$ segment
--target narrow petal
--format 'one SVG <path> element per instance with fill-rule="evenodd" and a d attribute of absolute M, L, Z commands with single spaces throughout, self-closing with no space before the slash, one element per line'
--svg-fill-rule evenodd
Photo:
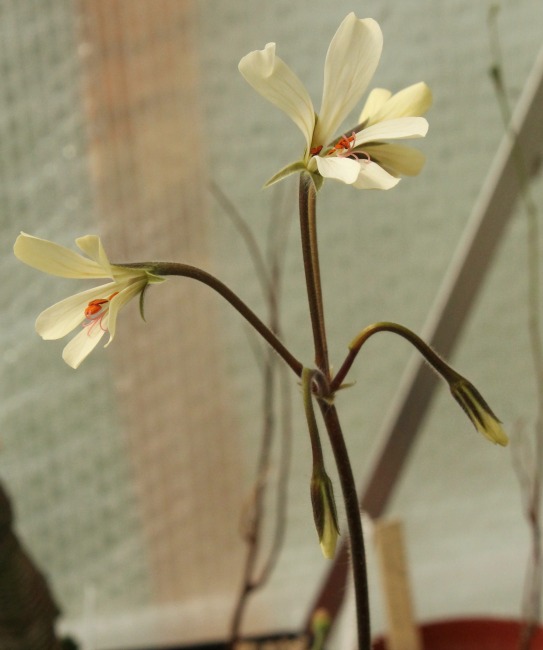
<path fill-rule="evenodd" d="M 363 108 L 358 120 L 358 124 L 363 124 L 372 116 L 377 113 L 392 95 L 391 91 L 380 88 L 375 88 L 370 93 Z"/>
<path fill-rule="evenodd" d="M 100 238 L 98 236 L 90 235 L 89 235 L 76 239 L 76 244 L 86 255 L 92 259 L 102 268 L 107 272 L 109 277 L 111 277 L 111 266 L 107 256 L 103 248 Z"/>
<path fill-rule="evenodd" d="M 364 129 L 356 135 L 355 147 L 371 142 L 377 142 L 385 140 L 406 139 L 424 137 L 428 130 L 428 123 L 425 118 L 419 117 L 405 117 L 379 123 Z"/>
<path fill-rule="evenodd" d="M 120 291 L 110 302 L 107 325 L 110 336 L 107 346 L 113 340 L 116 330 L 116 322 L 119 311 L 131 300 L 142 292 L 147 284 L 147 281 L 144 277 L 142 280 L 132 283 Z"/>
<path fill-rule="evenodd" d="M 107 271 L 95 261 L 87 258 L 65 247 L 52 242 L 23 233 L 20 233 L 14 245 L 14 254 L 21 261 L 33 268 L 52 275 L 69 278 L 92 279 L 110 277 Z"/>
<path fill-rule="evenodd" d="M 425 157 L 423 153 L 414 148 L 402 145 L 385 143 L 385 144 L 368 145 L 364 147 L 364 151 L 376 162 L 394 175 L 399 174 L 409 176 L 414 176 L 419 174 L 425 162 Z"/>
<path fill-rule="evenodd" d="M 359 101 L 374 73 L 381 55 L 383 39 L 381 30 L 377 22 L 372 19 L 359 19 L 351 12 L 342 22 L 331 42 L 325 62 L 323 95 L 321 107 L 313 139 L 313 145 L 327 144 L 332 138 L 339 126 Z"/>
<path fill-rule="evenodd" d="M 82 362 L 95 348 L 105 333 L 103 329 L 99 327 L 86 328 L 79 332 L 64 348 L 62 356 L 63 360 L 73 369 L 77 369 Z"/>
<path fill-rule="evenodd" d="M 428 86 L 423 81 L 408 87 L 390 97 L 383 105 L 370 115 L 369 125 L 382 121 L 405 117 L 411 117 L 422 116 L 430 108 L 432 101 L 432 95 Z"/>
<path fill-rule="evenodd" d="M 393 176 L 376 163 L 368 161 L 361 161 L 359 175 L 353 186 L 358 189 L 378 189 L 385 190 L 393 188 L 399 183 L 400 179 Z"/>
<path fill-rule="evenodd" d="M 315 156 L 314 159 L 320 174 L 324 177 L 339 180 L 347 184 L 352 184 L 358 179 L 360 168 L 360 162 L 349 158 L 342 158 L 330 156 L 326 157 Z"/>
<path fill-rule="evenodd" d="M 107 298 L 118 289 L 117 283 L 108 283 L 108 284 L 93 288 L 71 296 L 61 301 L 56 303 L 41 313 L 36 320 L 35 327 L 38 334 L 45 340 L 54 340 L 63 337 L 81 324 L 85 319 L 84 311 L 90 301 L 101 298 Z"/>
<path fill-rule="evenodd" d="M 368 96 L 358 120 L 358 124 L 364 124 L 367 120 L 369 124 L 371 116 L 378 112 L 392 95 L 392 93 L 384 88 L 374 88 Z"/>
<path fill-rule="evenodd" d="M 268 43 L 265 49 L 251 52 L 241 59 L 238 68 L 245 80 L 261 95 L 288 115 L 303 133 L 308 147 L 310 147 L 315 121 L 315 111 L 308 93 L 302 83 L 296 75 L 275 52 L 276 47 L 275 43 Z"/>

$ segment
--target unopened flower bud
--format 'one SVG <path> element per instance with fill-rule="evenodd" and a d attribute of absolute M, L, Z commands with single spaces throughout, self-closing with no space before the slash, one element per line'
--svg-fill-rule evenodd
<path fill-rule="evenodd" d="M 339 533 L 338 523 L 332 483 L 330 479 L 324 471 L 313 474 L 311 482 L 311 497 L 314 519 L 323 555 L 328 559 L 332 558 L 334 554 Z"/>
<path fill-rule="evenodd" d="M 491 441 L 502 446 L 506 446 L 509 442 L 508 437 L 503 429 L 500 421 L 495 415 L 487 403 L 476 388 L 469 382 L 463 378 L 461 378 L 450 383 L 450 389 L 453 396 L 468 416 L 478 431 Z"/>

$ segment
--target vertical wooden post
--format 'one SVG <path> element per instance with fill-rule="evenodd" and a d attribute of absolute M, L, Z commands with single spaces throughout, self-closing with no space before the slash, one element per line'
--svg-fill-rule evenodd
<path fill-rule="evenodd" d="M 109 349 L 118 386 L 116 396 L 125 426 L 148 551 L 148 561 L 156 602 L 189 600 L 231 589 L 238 581 L 241 546 L 237 536 L 237 519 L 242 499 L 238 448 L 221 361 L 217 300 L 206 288 L 184 279 L 173 278 L 149 290 L 146 300 L 146 324 L 140 320 L 136 304 L 120 315 L 117 337 Z M 208 267 L 205 220 L 205 177 L 202 116 L 198 100 L 199 71 L 193 47 L 194 13 L 192 0 L 81 0 L 81 45 L 85 83 L 84 98 L 89 128 L 90 157 L 101 233 L 113 261 L 177 260 Z M 207 621 L 209 635 L 214 633 L 213 622 Z"/>
<path fill-rule="evenodd" d="M 383 590 L 388 624 L 387 644 L 388 650 L 422 650 L 422 644 L 419 631 L 415 621 L 409 581 L 409 575 L 403 535 L 403 526 L 401 522 L 396 520 L 384 520 L 375 522 L 374 533 L 374 540 Z"/>

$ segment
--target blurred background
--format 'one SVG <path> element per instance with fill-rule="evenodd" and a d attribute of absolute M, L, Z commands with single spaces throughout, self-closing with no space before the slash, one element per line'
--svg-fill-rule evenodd
<path fill-rule="evenodd" d="M 285 238 L 280 312 L 284 340 L 298 358 L 311 365 L 311 339 L 297 229 L 295 182 L 263 191 L 263 182 L 302 152 L 302 136 L 288 118 L 252 90 L 236 70 L 240 57 L 275 40 L 279 55 L 295 69 L 319 107 L 324 57 L 331 38 L 347 12 L 377 19 L 384 33 L 384 55 L 371 85 L 397 90 L 423 79 L 434 93 L 428 138 L 415 144 L 428 156 L 423 173 L 388 192 L 359 192 L 329 181 L 319 196 L 319 233 L 331 360 L 339 368 L 350 340 L 363 326 L 378 320 L 398 321 L 418 332 L 423 330 L 502 140 L 503 124 L 488 71 L 493 61 L 489 43 L 488 2 L 413 0 L 259 2 L 214 0 L 3 0 L 0 4 L 0 218 L 2 226 L 2 335 L 0 480 L 13 500 L 17 533 L 49 582 L 62 613 L 61 626 L 88 649 L 156 647 L 225 638 L 240 584 L 244 553 L 239 520 L 252 488 L 262 426 L 262 354 L 239 316 L 202 285 L 176 277 L 148 293 L 144 323 L 135 303 L 121 314 L 116 341 L 105 351 L 100 346 L 76 372 L 61 361 L 62 341 L 44 343 L 34 332 L 34 319 L 45 307 L 80 289 L 80 284 L 43 275 L 16 262 L 11 247 L 20 230 L 72 247 L 75 237 L 98 232 L 112 261 L 176 260 L 198 265 L 216 274 L 260 314 L 266 315 L 267 305 L 242 238 L 227 213 L 227 201 L 247 220 L 264 250 L 277 224 Z M 475 432 L 444 386 L 435 395 L 386 512 L 405 522 L 416 612 L 422 620 L 465 614 L 519 615 L 529 536 L 513 459 L 520 431 L 532 431 L 537 407 L 527 331 L 526 221 L 520 208 L 512 213 L 450 360 L 480 388 L 514 439 L 508 449 L 494 447 Z M 301 629 L 328 568 L 317 543 L 309 500 L 310 450 L 298 384 L 292 376 L 292 450 L 284 546 L 268 586 L 251 601 L 243 627 L 247 634 Z M 367 478 L 377 443 L 412 355 L 404 341 L 387 334 L 372 339 L 351 372 L 356 385 L 337 398 L 359 485 Z M 507 90 L 514 104 L 519 98 L 543 41 L 543 4 L 535 0 L 501 0 L 498 20 Z M 379 588 L 372 569 L 372 602 L 375 630 L 384 628 Z M 281 474 L 278 442 L 271 456 L 270 481 Z M 541 177 L 532 181 L 536 202 L 543 205 Z"/>

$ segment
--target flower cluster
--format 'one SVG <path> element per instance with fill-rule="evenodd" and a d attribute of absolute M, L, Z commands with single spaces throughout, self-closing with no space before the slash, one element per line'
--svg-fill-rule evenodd
<path fill-rule="evenodd" d="M 270 179 L 268 185 L 304 168 L 312 174 L 318 187 L 325 178 L 332 178 L 361 189 L 390 189 L 398 183 L 401 175 L 417 175 L 423 166 L 424 156 L 413 148 L 387 142 L 424 137 L 428 129 L 428 122 L 421 116 L 431 105 L 431 94 L 425 83 L 417 83 L 393 95 L 390 91 L 382 89 L 372 91 L 353 129 L 337 136 L 337 130 L 359 101 L 374 73 L 380 59 L 383 41 L 382 32 L 377 22 L 371 19 L 358 19 L 352 12 L 342 22 L 330 44 L 325 62 L 323 95 L 320 111 L 316 114 L 309 94 L 300 80 L 276 53 L 276 43 L 269 43 L 263 50 L 251 52 L 240 61 L 239 71 L 253 88 L 287 114 L 304 134 L 306 144 L 303 158 L 287 166 Z"/>

